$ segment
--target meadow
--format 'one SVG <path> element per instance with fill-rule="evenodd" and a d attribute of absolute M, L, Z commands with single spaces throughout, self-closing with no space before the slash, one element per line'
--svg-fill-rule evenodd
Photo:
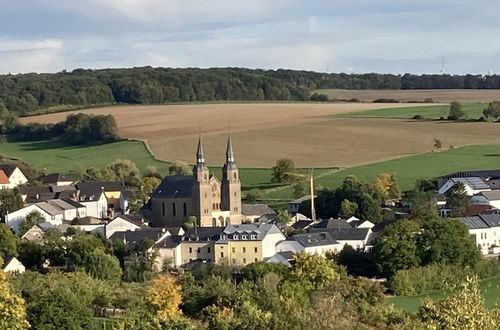
<path fill-rule="evenodd" d="M 449 111 L 449 104 L 440 104 L 438 105 L 431 105 L 410 107 L 390 108 L 384 108 L 336 115 L 337 117 L 348 118 L 357 118 L 361 117 L 370 118 L 396 118 L 409 119 L 418 115 L 425 119 L 434 119 L 447 118 Z M 462 104 L 462 108 L 468 119 L 480 119 L 483 115 L 483 111 L 487 106 L 487 104 L 481 103 L 467 103 Z"/>
<path fill-rule="evenodd" d="M 355 98 L 362 102 L 372 102 L 377 99 L 394 99 L 403 102 L 422 102 L 430 98 L 435 102 L 448 103 L 452 101 L 457 101 L 465 103 L 490 102 L 496 100 L 500 100 L 500 90 L 470 89 L 423 89 L 401 90 L 356 90 L 334 89 L 320 89 L 312 91 L 312 93 L 320 93 L 328 95 L 331 100 L 336 99 L 347 100 Z"/>
<path fill-rule="evenodd" d="M 386 303 L 394 304 L 398 308 L 402 309 L 408 312 L 412 313 L 417 311 L 423 299 L 428 298 L 435 300 L 439 300 L 447 296 L 450 293 L 443 290 L 437 290 L 428 294 L 412 296 L 395 296 L 387 298 Z M 500 277 L 494 277 L 480 281 L 480 287 L 487 307 L 492 308 L 500 306 Z"/>

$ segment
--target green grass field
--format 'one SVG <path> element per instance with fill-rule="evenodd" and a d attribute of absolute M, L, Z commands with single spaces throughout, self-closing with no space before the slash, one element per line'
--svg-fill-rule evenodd
<path fill-rule="evenodd" d="M 396 307 L 411 313 L 416 312 L 423 299 L 427 297 L 433 300 L 440 300 L 450 293 L 442 290 L 434 291 L 428 294 L 413 296 L 396 296 L 387 298 L 386 302 L 394 304 Z M 486 306 L 492 308 L 500 306 L 500 277 L 495 277 L 493 278 L 487 279 L 480 282 L 480 287 L 482 291 Z"/>
<path fill-rule="evenodd" d="M 392 108 L 384 108 L 336 115 L 335 117 L 348 118 L 358 118 L 362 117 L 381 118 L 401 118 L 405 119 L 412 118 L 417 115 L 421 115 L 423 118 L 430 119 L 438 119 L 441 117 L 447 118 L 449 111 L 449 105 L 445 104 L 446 105 L 434 105 L 410 107 Z M 482 112 L 487 106 L 487 104 L 479 103 L 470 103 L 468 104 L 463 104 L 462 109 L 466 114 L 468 119 L 478 119 L 483 116 Z"/>
<path fill-rule="evenodd" d="M 496 169 L 500 168 L 500 145 L 479 145 L 475 146 L 469 146 L 438 152 L 432 152 L 410 156 L 372 164 L 344 169 L 323 177 L 317 180 L 318 184 L 324 187 L 334 187 L 340 184 L 343 179 L 348 175 L 354 175 L 360 179 L 368 182 L 373 180 L 380 173 L 389 173 L 394 174 L 402 190 L 407 190 L 412 189 L 416 180 L 421 179 L 430 179 L 438 176 L 463 170 L 484 169 Z"/>

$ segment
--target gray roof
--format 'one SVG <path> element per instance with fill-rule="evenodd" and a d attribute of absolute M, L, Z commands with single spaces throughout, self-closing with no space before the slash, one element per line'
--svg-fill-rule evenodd
<path fill-rule="evenodd" d="M 41 182 L 47 184 L 52 183 L 56 183 L 60 181 L 74 181 L 59 173 L 53 173 L 40 177 Z"/>
<path fill-rule="evenodd" d="M 166 176 L 160 184 L 152 194 L 151 197 L 154 198 L 188 198 L 192 197 L 192 189 L 194 182 L 194 177 L 190 175 L 175 175 L 171 176 Z"/>
<path fill-rule="evenodd" d="M 63 210 L 69 210 L 77 208 L 82 208 L 86 207 L 84 206 L 79 203 L 73 201 L 69 199 L 53 199 L 47 201 L 49 204 L 54 205 L 58 207 Z"/>
<path fill-rule="evenodd" d="M 310 226 L 314 223 L 312 220 L 300 220 L 296 222 L 290 226 L 296 229 L 304 229 Z"/>
<path fill-rule="evenodd" d="M 84 201 L 97 200 L 100 198 L 102 193 L 108 191 L 122 191 L 128 189 L 124 185 L 119 182 L 92 182 L 81 182 L 76 185 L 80 193 L 80 201 Z"/>
<path fill-rule="evenodd" d="M 491 191 L 485 191 L 480 193 L 487 199 L 491 201 L 492 200 L 500 200 L 500 190 L 495 190 Z"/>
<path fill-rule="evenodd" d="M 369 228 L 354 228 L 328 228 L 324 229 L 320 228 L 311 228 L 310 233 L 322 232 L 326 232 L 330 233 L 331 237 L 337 241 L 352 240 L 365 240 L 367 237 L 369 232 Z"/>
<path fill-rule="evenodd" d="M 294 235 L 288 239 L 296 241 L 305 247 L 323 246 L 324 245 L 339 244 L 332 236 L 329 232 L 318 232 L 314 233 Z"/>
<path fill-rule="evenodd" d="M 451 180 L 454 182 L 460 182 L 469 186 L 473 189 L 475 190 L 490 189 L 489 185 L 482 180 L 481 178 L 477 177 L 466 177 L 464 178 L 452 178 Z"/>
<path fill-rule="evenodd" d="M 183 236 L 185 239 L 194 241 L 198 240 L 203 241 L 211 240 L 215 241 L 220 239 L 220 237 L 223 232 L 225 227 L 195 227 L 197 228 L 192 228 L 185 232 Z"/>
<path fill-rule="evenodd" d="M 243 203 L 242 206 L 242 214 L 245 215 L 258 215 L 275 214 L 276 212 L 265 204 L 249 204 Z"/>
<path fill-rule="evenodd" d="M 464 217 L 456 219 L 464 223 L 469 229 L 474 229 L 487 228 L 489 227 L 479 216 L 476 216 L 472 217 Z"/>
<path fill-rule="evenodd" d="M 62 209 L 56 205 L 52 204 L 51 204 L 48 202 L 41 202 L 34 204 L 36 205 L 40 208 L 47 213 L 51 215 L 55 215 L 62 214 Z"/>
<path fill-rule="evenodd" d="M 500 227 L 500 214 L 481 214 L 479 215 L 486 224 L 490 227 Z"/>
<path fill-rule="evenodd" d="M 239 236 L 237 237 L 238 241 L 242 239 L 241 235 L 246 234 L 248 240 L 252 240 L 250 236 L 254 235 L 256 236 L 253 240 L 262 240 L 268 233 L 273 232 L 281 232 L 275 225 L 271 224 L 241 224 L 239 225 L 228 225 L 224 230 L 224 234 L 227 234 L 227 239 L 232 240 L 230 239 L 235 239 L 235 235 Z"/>
<path fill-rule="evenodd" d="M 467 171 L 457 172 L 439 177 L 440 178 L 447 179 L 457 177 L 479 177 L 483 178 L 500 177 L 500 170 L 470 170 L 472 171 Z"/>
<path fill-rule="evenodd" d="M 3 170 L 7 177 L 10 177 L 15 169 L 19 166 L 16 165 L 10 164 L 0 164 L 0 170 Z"/>
<path fill-rule="evenodd" d="M 328 229 L 330 228 L 335 229 L 339 229 L 343 228 L 348 229 L 352 228 L 353 226 L 348 223 L 345 219 L 325 219 L 327 220 L 323 220 L 314 226 L 314 228 L 324 228 Z"/>
<path fill-rule="evenodd" d="M 162 228 L 151 228 L 147 229 L 132 231 L 118 231 L 112 234 L 110 238 L 112 240 L 118 240 L 125 241 L 129 248 L 133 248 L 143 240 L 145 239 L 149 239 L 155 242 L 157 242 L 165 233 Z"/>

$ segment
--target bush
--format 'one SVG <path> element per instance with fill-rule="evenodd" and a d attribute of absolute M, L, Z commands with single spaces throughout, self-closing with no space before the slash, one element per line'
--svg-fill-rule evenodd
<path fill-rule="evenodd" d="M 375 103 L 401 103 L 401 101 L 396 99 L 388 98 L 378 98 L 380 99 L 376 99 L 372 102 Z"/>
<path fill-rule="evenodd" d="M 431 98 L 425 98 L 424 101 L 424 103 L 434 103 L 434 100 Z"/>
<path fill-rule="evenodd" d="M 310 96 L 310 100 L 312 101 L 325 102 L 329 101 L 329 99 L 327 95 L 325 94 L 321 94 L 315 93 Z"/>
<path fill-rule="evenodd" d="M 423 116 L 419 114 L 416 115 L 411 118 L 414 119 L 420 120 L 423 119 Z"/>

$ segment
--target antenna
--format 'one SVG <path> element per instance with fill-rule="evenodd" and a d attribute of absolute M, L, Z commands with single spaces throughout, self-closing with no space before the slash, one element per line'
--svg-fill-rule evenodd
<path fill-rule="evenodd" d="M 441 72 L 440 70 L 441 75 L 444 75 L 445 73 L 445 59 L 443 56 L 442 59 Z"/>
<path fill-rule="evenodd" d="M 311 207 L 311 220 L 316 221 L 316 216 L 314 200 L 314 193 L 313 170 L 311 167 L 310 172 L 310 189 Z"/>
<path fill-rule="evenodd" d="M 329 62 L 327 62 L 327 66 L 326 71 L 328 75 L 330 72 L 329 66 Z"/>

